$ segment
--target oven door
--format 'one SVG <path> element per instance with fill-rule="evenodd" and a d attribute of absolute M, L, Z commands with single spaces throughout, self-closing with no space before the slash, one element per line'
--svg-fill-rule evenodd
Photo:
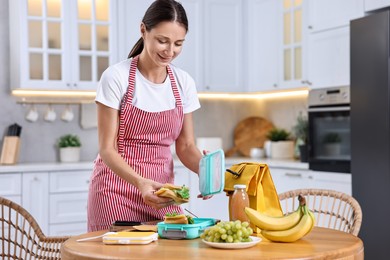
<path fill-rule="evenodd" d="M 308 108 L 309 122 L 309 169 L 320 171 L 341 172 L 350 173 L 351 148 L 350 139 L 350 106 L 331 106 L 326 107 Z"/>

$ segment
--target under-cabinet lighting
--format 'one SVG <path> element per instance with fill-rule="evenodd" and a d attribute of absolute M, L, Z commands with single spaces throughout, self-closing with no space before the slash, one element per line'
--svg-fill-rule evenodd
<path fill-rule="evenodd" d="M 87 91 L 65 90 L 34 90 L 18 89 L 16 90 L 12 90 L 12 95 L 16 97 L 22 99 L 18 102 L 25 103 L 37 103 L 41 102 L 48 103 L 67 103 L 71 102 L 76 103 L 93 102 L 96 96 L 96 91 Z M 291 97 L 298 97 L 300 96 L 305 97 L 308 93 L 308 89 L 294 89 L 296 90 L 282 91 L 265 92 L 245 93 L 213 93 L 201 92 L 197 94 L 200 99 L 216 99 L 229 100 L 252 99 L 259 99 Z"/>
<path fill-rule="evenodd" d="M 290 97 L 295 97 L 300 96 L 304 97 L 304 96 L 308 95 L 308 89 L 297 89 L 299 90 L 283 91 L 267 92 L 245 93 L 203 93 L 205 92 L 198 93 L 198 97 L 201 99 L 262 99 L 269 98 Z"/>
<path fill-rule="evenodd" d="M 62 90 L 64 91 L 58 90 L 30 90 L 20 89 L 18 90 L 12 90 L 12 95 L 16 96 L 17 97 L 55 97 L 59 98 L 59 97 L 80 98 L 95 98 L 97 92 L 93 91 L 82 91 Z"/>

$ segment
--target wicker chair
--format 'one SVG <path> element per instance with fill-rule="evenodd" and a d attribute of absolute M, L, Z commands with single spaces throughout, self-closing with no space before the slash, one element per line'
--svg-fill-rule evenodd
<path fill-rule="evenodd" d="M 61 244 L 69 238 L 67 237 L 46 237 L 36 221 L 23 207 L 7 199 L 0 197 L 0 259 L 61 259 L 60 252 Z"/>
<path fill-rule="evenodd" d="M 316 226 L 340 230 L 357 236 L 360 230 L 362 219 L 362 211 L 358 202 L 351 196 L 344 193 L 331 190 L 317 189 L 298 189 L 279 194 L 279 197 L 283 211 L 286 214 L 295 211 L 299 204 L 298 198 L 299 194 L 305 197 L 308 208 L 313 211 L 316 218 Z"/>

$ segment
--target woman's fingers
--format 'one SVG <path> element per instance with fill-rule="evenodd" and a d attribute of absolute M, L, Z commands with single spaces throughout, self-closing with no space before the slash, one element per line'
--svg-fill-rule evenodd
<path fill-rule="evenodd" d="M 202 198 L 203 200 L 207 200 L 213 197 L 213 195 L 210 195 L 204 196 L 200 194 L 196 196 L 198 197 L 196 198 Z"/>

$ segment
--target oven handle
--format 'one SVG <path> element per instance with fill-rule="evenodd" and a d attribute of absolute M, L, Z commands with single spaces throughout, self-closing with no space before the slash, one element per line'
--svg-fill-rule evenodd
<path fill-rule="evenodd" d="M 313 108 L 308 108 L 308 112 L 331 112 L 336 111 L 334 112 L 341 111 L 350 111 L 350 107 L 349 106 L 347 107 L 329 107 Z"/>

